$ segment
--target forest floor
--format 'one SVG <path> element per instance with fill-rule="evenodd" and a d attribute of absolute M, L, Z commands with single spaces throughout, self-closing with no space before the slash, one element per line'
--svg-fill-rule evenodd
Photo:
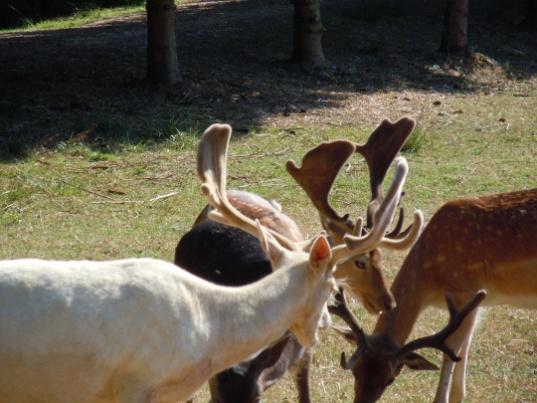
<path fill-rule="evenodd" d="M 178 6 L 176 23 L 178 50 L 182 79 L 179 85 L 157 91 L 144 81 L 146 40 L 145 13 L 105 20 L 75 29 L 51 30 L 0 34 L 1 81 L 0 86 L 0 141 L 11 156 L 42 145 L 49 147 L 64 141 L 81 141 L 99 146 L 167 138 L 175 129 L 203 128 L 215 120 L 227 121 L 244 132 L 266 125 L 292 129 L 306 125 L 333 126 L 355 124 L 372 125 L 385 118 L 413 115 L 423 125 L 472 124 L 477 127 L 507 126 L 510 109 L 504 115 L 475 122 L 467 116 L 472 112 L 456 105 L 470 99 L 489 99 L 499 93 L 507 93 L 514 114 L 518 105 L 533 101 L 537 68 L 537 35 L 516 24 L 517 15 L 499 17 L 490 10 L 476 10 L 469 27 L 471 55 L 465 62 L 454 60 L 448 62 L 438 53 L 442 16 L 436 5 L 416 0 L 417 8 L 402 10 L 392 1 L 370 3 L 341 0 L 323 1 L 322 16 L 326 31 L 322 40 L 329 67 L 310 70 L 288 63 L 292 40 L 292 4 L 281 0 L 216 1 L 184 3 Z M 448 98 L 456 100 L 447 104 L 443 101 Z"/>
<path fill-rule="evenodd" d="M 322 141 L 341 137 L 360 142 L 385 118 L 413 117 L 419 123 L 404 152 L 410 166 L 403 204 L 409 212 L 421 207 L 427 220 L 447 199 L 537 187 L 537 35 L 523 26 L 518 12 L 472 6 L 469 25 L 470 53 L 466 60 L 446 60 L 437 52 L 443 15 L 435 1 L 415 0 L 401 10 L 395 1 L 326 0 L 322 2 L 323 44 L 328 66 L 309 70 L 288 62 L 292 41 L 292 4 L 287 0 L 182 2 L 176 12 L 177 44 L 182 80 L 177 86 L 156 89 L 144 80 L 146 57 L 145 14 L 136 13 L 70 29 L 0 33 L 0 258 L 35 257 L 62 259 L 108 259 L 132 256 L 150 256 L 170 260 L 179 237 L 188 230 L 204 203 L 195 172 L 196 145 L 203 130 L 214 121 L 229 122 L 235 129 L 229 157 L 229 185 L 278 200 L 309 237 L 319 231 L 317 213 L 283 168 L 288 158 L 298 161 L 307 150 Z M 469 360 L 468 402 L 535 402 L 537 394 L 537 317 L 534 312 L 497 306 L 485 315 L 477 332 Z M 339 354 L 352 348 L 328 331 L 313 356 L 311 392 L 315 402 L 352 402 L 352 375 L 339 369 Z M 341 213 L 363 214 L 368 198 L 367 170 L 363 161 L 351 160 L 342 171 L 330 197 L 333 205 Z M 431 402 L 439 373 L 404 371 L 386 393 L 383 402 Z M 289 376 L 267 392 L 267 402 L 296 402 L 296 393 Z M 441 328 L 447 317 L 436 310 L 423 314 L 412 335 L 420 336 Z M 397 273 L 405 252 L 384 255 L 384 268 L 389 280 Z M 364 328 L 371 329 L 375 319 L 353 302 Z M 439 364 L 440 354 L 426 351 L 426 356 Z"/>

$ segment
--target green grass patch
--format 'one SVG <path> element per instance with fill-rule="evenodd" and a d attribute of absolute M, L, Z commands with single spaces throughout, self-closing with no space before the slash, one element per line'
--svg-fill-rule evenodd
<path fill-rule="evenodd" d="M 52 30 L 76 28 L 100 21 L 124 16 L 145 11 L 145 6 L 143 3 L 139 5 L 133 5 L 121 7 L 107 8 L 85 9 L 80 10 L 69 16 L 40 21 L 35 23 L 28 19 L 23 27 L 14 29 L 1 29 L 0 32 L 23 32 L 45 30 Z"/>
<path fill-rule="evenodd" d="M 138 13 L 145 12 L 145 1 L 141 0 L 139 1 L 133 1 L 131 5 L 122 6 L 107 8 L 90 8 L 77 10 L 74 14 L 68 16 L 49 19 L 35 22 L 28 18 L 24 18 L 24 26 L 17 28 L 12 28 L 0 29 L 0 33 L 37 31 L 44 30 L 54 30 L 76 28 L 104 20 L 116 18 Z M 182 3 L 182 0 L 176 0 L 175 3 L 178 4 Z"/>

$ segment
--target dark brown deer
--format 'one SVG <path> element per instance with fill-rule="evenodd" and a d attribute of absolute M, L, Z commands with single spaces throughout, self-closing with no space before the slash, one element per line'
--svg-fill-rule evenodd
<path fill-rule="evenodd" d="M 372 335 L 366 335 L 349 315 L 345 319 L 353 331 L 344 332 L 347 338 L 357 344 L 358 348 L 349 360 L 342 360 L 344 368 L 352 370 L 355 380 L 355 402 L 363 403 L 376 401 L 399 373 L 403 365 L 420 370 L 431 370 L 439 368 L 412 351 L 422 346 L 415 341 L 403 346 L 421 312 L 429 306 L 442 307 L 442 294 L 451 293 L 450 313 L 459 307 L 481 288 L 488 292 L 486 306 L 506 304 L 516 307 L 537 309 L 537 189 L 533 189 L 472 199 L 461 199 L 448 202 L 437 211 L 408 255 L 394 281 L 392 290 L 397 302 L 397 308 L 381 314 Z M 467 359 L 476 320 L 477 310 L 471 309 L 459 327 L 449 334 L 445 344 L 450 350 L 443 350 L 445 354 L 436 395 L 435 402 L 461 402 L 465 394 L 465 378 Z M 461 360 L 453 360 L 454 356 L 450 351 L 460 356 Z"/>
<path fill-rule="evenodd" d="M 382 185 L 388 169 L 394 158 L 400 150 L 415 127 L 415 122 L 408 118 L 403 118 L 394 123 L 384 120 L 370 136 L 365 144 L 358 144 L 344 140 L 338 140 L 321 144 L 304 155 L 300 169 L 292 160 L 287 163 L 287 170 L 306 193 L 319 213 L 322 225 L 329 234 L 334 244 L 343 244 L 345 235 L 367 233 L 373 225 L 373 216 L 384 198 Z M 377 313 L 395 308 L 395 301 L 385 282 L 382 271 L 380 248 L 375 248 L 367 254 L 338 265 L 335 276 L 339 279 L 345 279 L 345 286 L 352 295 L 359 299 L 370 313 Z M 341 216 L 329 204 L 328 195 L 341 168 L 354 152 L 365 158 L 369 169 L 371 194 L 371 199 L 367 209 L 367 224 L 363 227 L 361 218 L 354 222 L 350 220 L 348 214 Z M 423 223 L 422 215 L 418 212 L 414 215 L 414 224 L 401 232 L 404 216 L 401 208 L 399 219 L 393 231 L 386 235 L 386 240 L 379 247 L 400 250 L 407 249 L 415 242 Z"/>
<path fill-rule="evenodd" d="M 175 264 L 205 279 L 218 284 L 233 286 L 245 285 L 256 281 L 272 273 L 271 263 L 265 252 L 261 247 L 258 239 L 242 230 L 209 220 L 207 215 L 211 208 L 205 208 L 198 217 L 192 229 L 183 236 L 176 247 L 175 256 Z M 275 383 L 288 370 L 292 371 L 300 403 L 309 403 L 309 368 L 311 357 L 310 349 L 302 347 L 295 336 L 288 334 L 279 342 L 263 351 L 254 358 L 234 366 L 214 376 L 209 382 L 212 403 L 253 403 L 261 401 L 264 391 Z M 265 226 L 297 242 L 303 241 L 303 237 L 296 223 L 286 215 L 275 205 L 256 195 L 245 192 L 231 190 L 227 192 L 230 203 L 248 217 L 258 219 Z"/>

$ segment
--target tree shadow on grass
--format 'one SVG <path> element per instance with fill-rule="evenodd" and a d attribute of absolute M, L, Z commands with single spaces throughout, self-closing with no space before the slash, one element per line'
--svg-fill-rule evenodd
<path fill-rule="evenodd" d="M 158 142 L 178 133 L 196 137 L 213 121 L 231 122 L 241 135 L 279 116 L 302 114 L 344 105 L 350 93 L 371 94 L 409 89 L 450 93 L 469 93 L 484 89 L 484 84 L 474 81 L 465 74 L 453 74 L 441 67 L 443 60 L 437 52 L 442 17 L 439 8 L 423 1 L 416 1 L 417 7 L 400 9 L 391 2 L 381 2 L 367 10 L 371 15 L 361 19 L 356 1 L 344 0 L 324 1 L 322 12 L 326 31 L 323 42 L 330 67 L 309 71 L 287 62 L 292 40 L 292 5 L 282 0 L 245 0 L 190 3 L 179 7 L 176 16 L 178 53 L 183 80 L 177 87 L 156 89 L 144 81 L 146 54 L 146 27 L 144 14 L 124 17 L 76 29 L 47 31 L 0 35 L 1 94 L 0 105 L 0 161 L 23 157 L 28 151 L 43 147 L 55 147 L 68 141 L 83 143 L 95 148 L 120 149 L 123 145 L 144 142 Z M 486 60 L 501 64 L 505 73 L 516 80 L 534 76 L 537 71 L 537 50 L 533 33 L 513 29 L 509 24 L 499 25 L 493 20 L 477 19 L 470 26 L 470 41 Z M 461 65 L 459 70 L 475 68 Z"/>

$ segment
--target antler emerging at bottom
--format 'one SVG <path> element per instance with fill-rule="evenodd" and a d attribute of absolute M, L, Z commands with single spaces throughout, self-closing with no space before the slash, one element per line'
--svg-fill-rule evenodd
<path fill-rule="evenodd" d="M 458 357 L 452 349 L 445 344 L 447 338 L 453 334 L 459 327 L 468 314 L 478 307 L 481 302 L 482 302 L 488 293 L 484 290 L 479 290 L 467 304 L 458 312 L 455 306 L 453 296 L 449 293 L 446 294 L 446 300 L 450 316 L 450 319 L 447 325 L 440 331 L 433 335 L 420 338 L 406 344 L 397 353 L 397 357 L 402 357 L 415 350 L 429 347 L 439 349 L 451 358 L 455 362 L 460 361 L 460 357 Z"/>

